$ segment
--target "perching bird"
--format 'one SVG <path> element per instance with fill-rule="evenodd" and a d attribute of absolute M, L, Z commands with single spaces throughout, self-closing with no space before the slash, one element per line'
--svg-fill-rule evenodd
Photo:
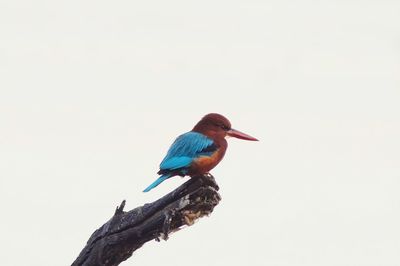
<path fill-rule="evenodd" d="M 142 192 L 147 192 L 154 188 L 167 179 L 176 175 L 183 176 L 194 176 L 207 173 L 217 165 L 223 158 L 228 145 L 225 137 L 229 136 L 252 141 L 257 141 L 257 139 L 239 131 L 231 128 L 231 124 L 228 119 L 221 115 L 216 113 L 210 113 L 203 117 L 195 126 L 192 130 L 179 136 L 170 147 L 165 157 L 161 163 L 159 173 L 160 177 Z"/>

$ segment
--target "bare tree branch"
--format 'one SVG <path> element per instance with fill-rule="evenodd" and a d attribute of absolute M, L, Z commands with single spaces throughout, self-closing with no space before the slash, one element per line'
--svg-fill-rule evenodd
<path fill-rule="evenodd" d="M 116 210 L 114 216 L 107 222 L 93 233 L 86 245 L 72 265 L 73 266 L 111 266 L 118 265 L 123 261 L 129 258 L 135 250 L 139 248 L 145 243 L 154 239 L 158 240 L 162 239 L 167 240 L 170 233 L 174 232 L 180 229 L 185 225 L 192 225 L 196 219 L 210 214 L 221 199 L 219 193 L 217 192 L 219 188 L 215 181 L 213 176 L 209 175 L 194 177 L 173 191 L 163 197 L 152 203 L 146 204 L 127 212 L 123 211 L 125 204 L 125 199 Z"/>

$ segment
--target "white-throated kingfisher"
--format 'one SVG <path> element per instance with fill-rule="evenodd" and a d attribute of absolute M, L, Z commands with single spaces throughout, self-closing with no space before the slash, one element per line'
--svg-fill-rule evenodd
<path fill-rule="evenodd" d="M 162 175 L 142 192 L 147 192 L 154 188 L 167 179 L 174 176 L 192 176 L 201 175 L 207 173 L 217 165 L 223 158 L 227 148 L 227 142 L 225 138 L 228 136 L 251 141 L 257 141 L 257 139 L 251 136 L 237 130 L 231 128 L 231 124 L 228 119 L 221 115 L 216 113 L 210 113 L 203 117 L 195 126 L 192 130 L 179 136 L 170 147 L 165 158 L 162 160 L 158 174 Z"/>

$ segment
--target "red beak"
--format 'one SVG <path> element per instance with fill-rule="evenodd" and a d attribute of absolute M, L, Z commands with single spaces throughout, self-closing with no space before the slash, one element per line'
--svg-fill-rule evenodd
<path fill-rule="evenodd" d="M 229 129 L 231 130 L 227 131 L 227 135 L 233 137 L 245 140 L 253 141 L 257 141 L 259 140 L 251 136 L 239 131 L 234 129 Z"/>

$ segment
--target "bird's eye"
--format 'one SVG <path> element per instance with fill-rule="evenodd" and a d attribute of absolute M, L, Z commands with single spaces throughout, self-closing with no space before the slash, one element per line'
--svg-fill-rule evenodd
<path fill-rule="evenodd" d="M 224 125 L 221 125 L 221 128 L 226 131 L 230 130 L 228 129 L 230 128 Z"/>
<path fill-rule="evenodd" d="M 227 131 L 231 129 L 227 126 L 221 123 L 214 123 L 213 125 L 222 129 L 225 131 Z"/>

